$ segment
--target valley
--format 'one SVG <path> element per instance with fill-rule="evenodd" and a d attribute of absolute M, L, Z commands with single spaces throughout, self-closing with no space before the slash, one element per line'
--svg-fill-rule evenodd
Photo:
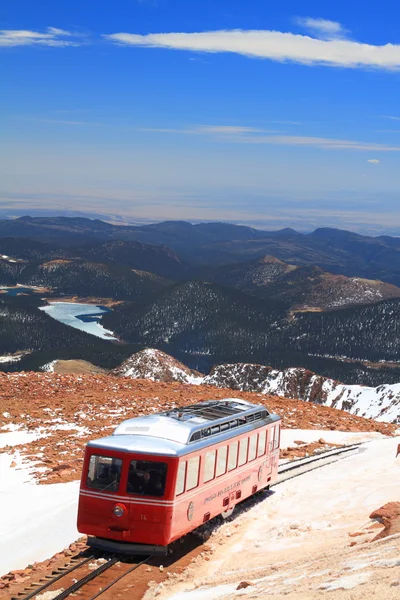
<path fill-rule="evenodd" d="M 83 218 L 22 218 L 0 222 L 0 324 L 8 320 L 0 346 L 2 355 L 24 352 L 22 360 L 1 362 L 1 370 L 36 370 L 49 362 L 47 352 L 53 353 L 52 359 L 85 359 L 100 368 L 115 368 L 135 351 L 148 347 L 160 349 L 192 368 L 206 374 L 216 365 L 226 363 L 254 363 L 281 369 L 301 367 L 346 384 L 376 386 L 400 381 L 399 334 L 400 287 L 395 284 L 400 245 L 395 238 L 371 238 L 333 229 L 321 229 L 307 235 L 289 229 L 273 232 L 220 223 L 191 224 L 182 222 L 170 222 L 141 226 L 119 226 Z M 106 311 L 90 318 L 93 308 L 85 307 L 80 313 L 69 303 L 105 306 Z M 68 329 L 72 323 L 81 330 L 76 340 Z M 58 321 L 49 317 L 65 310 L 69 313 Z M 382 280 L 377 280 L 376 263 L 381 265 Z M 19 328 L 20 322 L 29 323 L 29 327 Z"/>

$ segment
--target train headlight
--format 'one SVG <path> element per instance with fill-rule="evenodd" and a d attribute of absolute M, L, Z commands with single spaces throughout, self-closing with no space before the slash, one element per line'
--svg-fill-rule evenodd
<path fill-rule="evenodd" d="M 112 512 L 117 517 L 121 517 L 125 514 L 126 510 L 126 508 L 125 506 L 121 504 L 116 504 L 118 505 L 115 505 Z"/>

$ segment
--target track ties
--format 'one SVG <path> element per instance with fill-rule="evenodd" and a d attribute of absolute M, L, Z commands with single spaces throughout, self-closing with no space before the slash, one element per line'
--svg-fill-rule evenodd
<path fill-rule="evenodd" d="M 130 568 L 124 573 L 119 576 L 90 598 L 90 600 L 94 600 L 97 598 L 110 588 L 119 581 L 135 570 L 143 564 L 147 562 L 151 557 L 152 556 L 148 556 L 140 562 L 139 563 L 134 565 Z"/>
<path fill-rule="evenodd" d="M 76 591 L 82 587 L 118 562 L 120 560 L 116 557 L 110 559 L 105 563 L 101 565 L 90 573 L 73 584 L 68 588 L 52 599 L 54 600 L 63 600 Z"/>
<path fill-rule="evenodd" d="M 53 576 L 47 575 L 44 579 L 48 581 L 42 585 L 39 583 L 33 583 L 30 587 L 35 586 L 35 590 L 31 592 L 24 596 L 24 592 L 20 592 L 17 596 L 12 597 L 11 600 L 21 600 L 21 596 L 23 596 L 23 600 L 30 600 L 34 598 L 43 591 L 50 587 L 54 583 L 61 579 L 67 574 L 72 572 L 95 558 L 96 556 L 92 555 L 82 561 L 78 562 L 71 567 L 67 568 L 57 576 Z M 74 562 L 79 559 L 74 557 Z M 43 582 L 43 579 L 39 580 Z"/>

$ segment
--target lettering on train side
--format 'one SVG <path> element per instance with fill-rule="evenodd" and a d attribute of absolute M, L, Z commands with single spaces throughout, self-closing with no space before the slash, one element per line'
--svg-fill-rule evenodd
<path fill-rule="evenodd" d="M 210 502 L 216 498 L 222 496 L 236 488 L 239 487 L 246 482 L 250 480 L 250 475 L 239 481 L 235 482 L 228 486 L 227 486 L 223 489 L 222 489 L 208 497 L 204 500 L 204 504 Z"/>

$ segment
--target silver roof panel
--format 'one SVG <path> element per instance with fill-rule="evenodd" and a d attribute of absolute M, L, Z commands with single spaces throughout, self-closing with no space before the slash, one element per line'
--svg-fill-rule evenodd
<path fill-rule="evenodd" d="M 242 399 L 232 398 L 228 398 L 221 400 L 216 400 L 203 402 L 189 406 L 179 407 L 161 413 L 129 419 L 121 423 L 115 430 L 113 435 L 135 435 L 166 439 L 187 445 L 193 441 L 193 437 L 197 439 L 203 437 L 202 432 L 208 428 L 213 429 L 213 437 L 220 428 L 219 434 L 232 426 L 239 430 L 256 415 L 258 419 L 276 417 L 273 421 L 280 418 L 276 415 L 271 415 L 264 406 L 251 403 Z M 193 436 L 198 432 L 198 436 Z"/>
<path fill-rule="evenodd" d="M 228 398 L 221 400 L 204 402 L 184 407 L 180 407 L 161 413 L 129 419 L 121 423 L 111 436 L 90 442 L 87 446 L 135 453 L 164 455 L 169 456 L 180 456 L 253 430 L 270 423 L 281 420 L 278 415 L 268 413 L 267 409 L 263 406 L 251 403 L 241 399 Z"/>

